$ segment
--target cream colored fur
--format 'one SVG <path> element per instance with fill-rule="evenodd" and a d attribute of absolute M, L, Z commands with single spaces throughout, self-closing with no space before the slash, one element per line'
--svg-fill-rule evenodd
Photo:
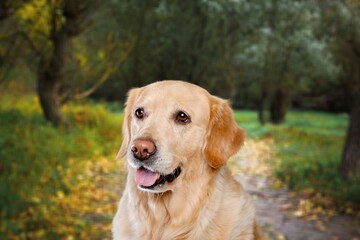
<path fill-rule="evenodd" d="M 179 81 L 162 81 L 141 88 L 130 90 L 124 115 L 123 132 L 123 142 L 119 152 L 119 157 L 126 156 L 128 173 L 126 186 L 116 214 L 113 221 L 113 239 L 117 240 L 124 239 L 151 239 L 155 240 L 180 239 L 258 239 L 254 217 L 255 213 L 254 206 L 239 182 L 235 181 L 226 165 L 228 158 L 240 149 L 244 139 L 244 133 L 237 125 L 233 118 L 233 113 L 226 101 L 211 95 L 203 89 L 194 85 Z M 182 170 L 180 176 L 170 183 L 166 183 L 157 193 L 143 191 L 139 189 L 134 179 L 136 168 L 136 163 L 129 149 L 133 141 L 140 138 L 152 139 L 156 145 L 157 151 L 154 157 L 152 167 L 161 173 L 171 173 L 176 167 L 180 166 Z M 190 115 L 192 121 L 185 125 L 175 121 L 176 111 L 184 111 Z M 147 115 L 144 119 L 139 120 L 134 117 L 134 112 L 139 107 L 143 108 Z"/>

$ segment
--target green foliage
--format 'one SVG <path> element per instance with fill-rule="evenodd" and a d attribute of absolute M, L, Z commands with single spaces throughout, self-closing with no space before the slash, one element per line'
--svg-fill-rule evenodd
<path fill-rule="evenodd" d="M 103 84 L 95 94 L 95 97 L 116 100 L 122 99 L 129 88 L 164 79 L 181 79 L 198 84 L 223 97 L 232 98 L 236 107 L 257 108 L 264 89 L 267 93 L 267 105 L 271 104 L 271 100 L 279 88 L 285 89 L 287 94 L 286 106 L 296 98 L 296 106 L 328 109 L 338 103 L 337 111 L 347 111 L 349 106 L 348 101 L 339 101 L 347 98 L 348 94 L 344 90 L 344 84 L 334 84 L 340 82 L 339 75 L 346 79 L 352 79 L 355 74 L 358 60 L 351 49 L 358 49 L 358 5 L 353 1 L 327 1 L 317 4 L 309 0 L 295 2 L 287 0 L 268 1 L 254 0 L 230 1 L 221 0 L 211 1 L 195 0 L 188 2 L 177 0 L 170 1 L 164 0 L 149 1 L 127 0 L 115 0 L 109 1 L 89 0 L 65 1 L 53 0 L 7 1 L 8 5 L 15 11 L 12 16 L 3 20 L 0 32 L 0 83 L 7 79 L 14 81 L 26 81 L 33 87 L 38 72 L 48 65 L 46 63 L 54 53 L 54 43 L 51 39 L 53 31 L 58 31 L 73 18 L 74 22 L 65 30 L 70 34 L 66 56 L 66 64 L 62 64 L 64 73 L 59 95 L 76 99 L 92 92 Z M 71 3 L 69 10 L 64 9 L 64 2 Z M 347 88 L 351 90 L 353 85 L 351 80 Z M 73 14 L 64 13 L 70 10 Z"/>
<path fill-rule="evenodd" d="M 339 169 L 343 142 L 348 120 L 347 116 L 313 112 L 289 112 L 286 123 L 280 126 L 266 125 L 262 128 L 256 118 L 256 113 L 249 111 L 235 112 L 235 116 L 241 127 L 245 128 L 250 137 L 271 137 L 275 140 L 276 154 L 276 160 L 274 166 L 276 175 L 283 181 L 288 184 L 289 188 L 297 190 L 309 190 L 313 192 L 318 192 L 330 197 L 340 204 L 351 202 L 360 205 L 360 186 L 356 180 L 352 179 L 345 181 L 340 178 Z"/>
<path fill-rule="evenodd" d="M 108 113 L 103 106 L 92 104 L 74 104 L 67 106 L 64 110 L 73 124 L 72 130 L 57 129 L 44 120 L 41 115 L 37 99 L 31 96 L 18 100 L 5 95 L 1 97 L 0 105 L 0 210 L 1 222 L 0 226 L 2 239 L 15 235 L 21 236 L 22 234 L 46 228 L 53 229 L 51 217 L 60 208 L 56 204 L 54 198 L 59 192 L 66 194 L 70 192 L 78 180 L 76 175 L 71 175 L 68 170 L 75 167 L 77 162 L 86 161 L 96 161 L 99 156 L 109 156 L 114 157 L 121 140 L 120 134 L 121 116 Z M 60 237 L 59 232 L 54 230 L 46 232 L 45 239 L 56 239 Z"/>

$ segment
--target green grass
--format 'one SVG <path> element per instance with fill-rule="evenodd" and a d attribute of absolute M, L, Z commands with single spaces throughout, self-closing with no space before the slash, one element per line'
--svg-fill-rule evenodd
<path fill-rule="evenodd" d="M 6 239 L 10 236 L 20 236 L 25 232 L 37 231 L 37 229 L 49 229 L 43 239 L 58 239 L 64 237 L 57 233 L 53 222 L 48 221 L 55 212 L 52 199 L 60 192 L 68 194 L 77 181 L 77 176 L 68 175 L 66 170 L 77 166 L 78 161 L 95 161 L 100 157 L 108 156 L 113 159 L 121 142 L 121 127 L 122 115 L 109 113 L 103 105 L 84 102 L 80 104 L 72 104 L 62 108 L 72 126 L 71 130 L 55 128 L 43 119 L 36 96 L 26 96 L 19 99 L 3 94 L 0 99 L 0 218 L 0 239 Z"/>
<path fill-rule="evenodd" d="M 356 180 L 344 181 L 339 176 L 339 168 L 341 156 L 348 120 L 347 115 L 312 112 L 291 112 L 287 114 L 286 122 L 278 126 L 269 124 L 262 126 L 258 123 L 256 113 L 251 111 L 239 111 L 235 113 L 235 117 L 242 127 L 246 129 L 248 136 L 260 138 L 270 136 L 275 140 L 276 154 L 276 161 L 274 161 L 275 174 L 282 180 L 287 183 L 290 189 L 299 190 L 305 190 L 322 194 L 333 199 L 339 205 L 350 202 L 360 205 L 360 186 Z"/>

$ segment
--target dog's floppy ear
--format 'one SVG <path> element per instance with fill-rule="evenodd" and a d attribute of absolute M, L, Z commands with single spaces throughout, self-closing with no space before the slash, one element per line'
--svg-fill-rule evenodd
<path fill-rule="evenodd" d="M 128 147 L 130 143 L 131 137 L 131 131 L 130 126 L 133 106 L 141 91 L 141 88 L 136 88 L 130 90 L 127 95 L 128 95 L 126 103 L 123 117 L 122 134 L 123 137 L 122 144 L 118 153 L 116 159 L 118 159 L 124 156 L 125 156 Z"/>
<path fill-rule="evenodd" d="M 239 128 L 233 116 L 233 112 L 229 105 L 228 101 L 222 99 L 214 96 L 211 96 L 210 102 L 211 106 L 210 111 L 210 118 L 207 136 L 207 141 L 205 149 L 205 156 L 209 164 L 213 168 L 217 168 L 224 165 L 229 158 L 238 151 L 243 143 L 245 138 L 245 134 L 243 130 Z"/>

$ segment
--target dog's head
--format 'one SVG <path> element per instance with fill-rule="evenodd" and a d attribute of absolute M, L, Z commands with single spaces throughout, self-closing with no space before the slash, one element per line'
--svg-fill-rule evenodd
<path fill-rule="evenodd" d="M 139 189 L 149 192 L 157 193 L 173 190 L 185 175 L 201 174 L 201 169 L 208 168 L 217 169 L 225 164 L 229 157 L 238 151 L 244 140 L 244 132 L 237 125 L 233 117 L 233 113 L 227 101 L 211 95 L 205 90 L 195 85 L 180 81 L 162 81 L 140 88 L 129 90 L 124 116 L 123 129 L 123 141 L 117 157 L 127 156 L 130 172 Z"/>

